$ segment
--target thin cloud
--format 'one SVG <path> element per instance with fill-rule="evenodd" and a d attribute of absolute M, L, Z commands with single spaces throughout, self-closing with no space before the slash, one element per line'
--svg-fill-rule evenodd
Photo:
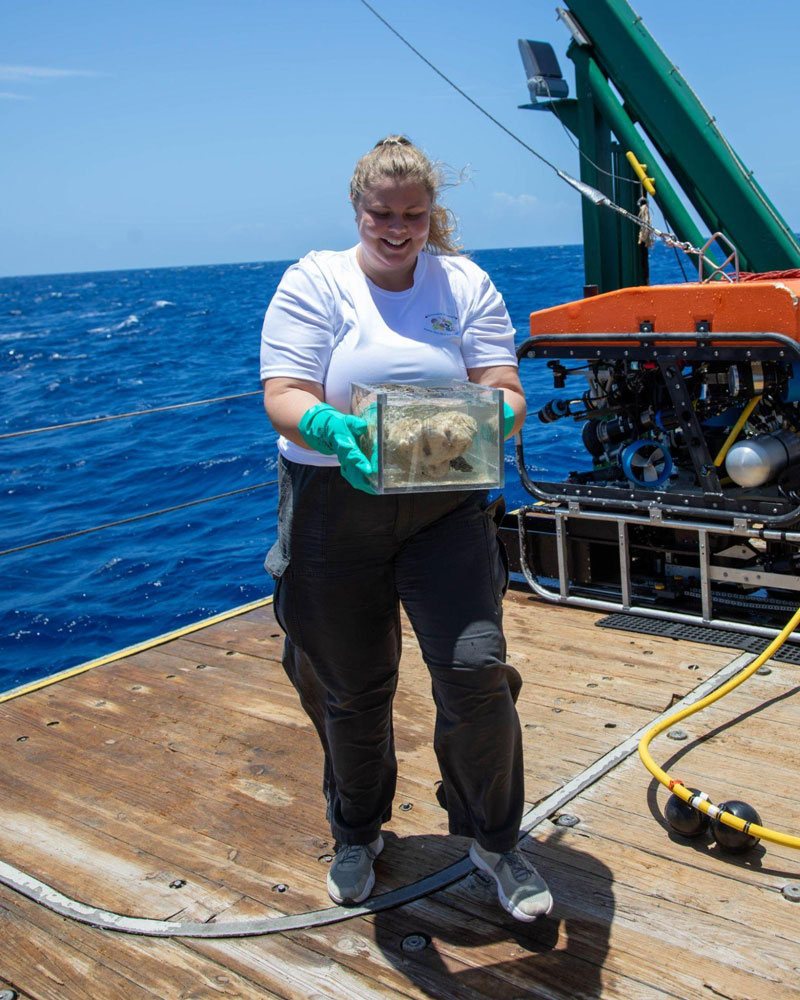
<path fill-rule="evenodd" d="M 524 214 L 528 214 L 538 210 L 541 204 L 540 199 L 535 196 L 525 193 L 514 195 L 501 191 L 496 191 L 492 193 L 491 197 L 495 206 L 505 209 L 511 209 Z"/>
<path fill-rule="evenodd" d="M 63 69 L 48 67 L 0 65 L 0 80 L 22 82 L 35 80 L 74 77 L 95 77 L 105 75 L 94 71 Z"/>
<path fill-rule="evenodd" d="M 4 92 L 0 91 L 0 100 L 22 100 L 20 101 L 33 100 L 29 95 L 23 95 L 10 92 Z"/>

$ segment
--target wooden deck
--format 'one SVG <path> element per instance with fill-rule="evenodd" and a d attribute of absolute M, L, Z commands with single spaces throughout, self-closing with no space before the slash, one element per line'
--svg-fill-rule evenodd
<path fill-rule="evenodd" d="M 517 923 L 497 906 L 491 887 L 476 873 L 415 903 L 335 924 L 255 937 L 222 939 L 156 938 L 100 930 L 60 916 L 8 888 L 0 887 L 0 986 L 27 1000 L 252 1000 L 271 997 L 313 1000 L 434 997 L 454 1000 L 722 998 L 754 1000 L 800 997 L 800 906 L 780 893 L 787 884 L 800 885 L 800 856 L 791 850 L 763 844 L 743 856 L 722 855 L 715 846 L 670 836 L 660 816 L 666 796 L 633 755 L 563 808 L 580 822 L 569 828 L 545 819 L 524 844 L 552 887 L 556 902 L 552 916 L 529 925 Z M 300 914 L 330 906 L 324 879 L 332 847 L 324 818 L 318 742 L 280 668 L 281 637 L 269 605 L 0 704 L 2 743 L 0 858 L 74 899 L 109 910 L 154 919 L 217 921 Z M 525 739 L 527 798 L 533 804 L 566 783 L 737 655 L 737 651 L 596 628 L 597 614 L 543 604 L 524 593 L 510 593 L 505 604 L 510 658 L 527 680 L 519 704 Z M 656 740 L 652 751 L 673 773 L 719 800 L 740 796 L 756 806 L 766 826 L 796 834 L 800 826 L 797 668 L 773 661 L 768 676 L 756 676 L 717 705 L 681 724 L 688 741 Z M 436 765 L 431 747 L 432 709 L 428 680 L 412 635 L 407 630 L 396 711 L 400 783 L 385 850 L 376 867 L 380 894 L 463 859 L 467 843 L 446 833 L 445 815 L 435 802 Z M 419 951 L 406 950 L 411 935 L 427 944 Z"/>

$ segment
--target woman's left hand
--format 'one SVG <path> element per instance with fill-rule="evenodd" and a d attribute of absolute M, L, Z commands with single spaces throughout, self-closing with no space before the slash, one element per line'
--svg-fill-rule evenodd
<path fill-rule="evenodd" d="M 474 368 L 468 369 L 468 379 L 473 383 L 503 390 L 504 396 L 504 439 L 519 431 L 525 420 L 527 413 L 527 408 L 523 389 L 520 382 L 517 368 L 511 365 L 499 365 L 480 368 Z"/>

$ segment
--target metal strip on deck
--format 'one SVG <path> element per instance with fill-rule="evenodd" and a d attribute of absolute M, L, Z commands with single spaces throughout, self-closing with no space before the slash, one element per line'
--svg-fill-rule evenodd
<path fill-rule="evenodd" d="M 602 627 L 711 645 L 736 648 L 757 655 L 767 648 L 769 640 L 758 637 L 716 627 L 693 625 L 623 613 L 613 613 L 597 621 L 596 626 Z M 793 664 L 800 665 L 800 646 L 785 645 L 773 655 L 773 659 Z"/>

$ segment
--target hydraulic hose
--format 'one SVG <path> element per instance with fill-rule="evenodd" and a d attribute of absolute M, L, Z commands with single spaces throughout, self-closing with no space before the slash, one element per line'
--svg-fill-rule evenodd
<path fill-rule="evenodd" d="M 655 737 L 678 722 L 714 703 L 747 680 L 753 673 L 781 647 L 800 622 L 800 607 L 793 617 L 762 653 L 737 674 L 711 694 L 663 719 L 648 730 L 639 741 L 638 751 L 641 759 L 648 771 L 677 797 L 711 818 L 753 837 L 785 846 L 800 849 L 800 837 L 778 832 L 751 822 L 747 822 L 716 805 L 703 792 L 693 792 L 680 781 L 672 777 L 655 763 L 649 751 L 649 745 Z"/>
<path fill-rule="evenodd" d="M 728 452 L 736 440 L 742 428 L 755 408 L 761 400 L 762 395 L 756 395 L 750 399 L 735 423 L 714 461 L 714 466 L 720 468 Z"/>

